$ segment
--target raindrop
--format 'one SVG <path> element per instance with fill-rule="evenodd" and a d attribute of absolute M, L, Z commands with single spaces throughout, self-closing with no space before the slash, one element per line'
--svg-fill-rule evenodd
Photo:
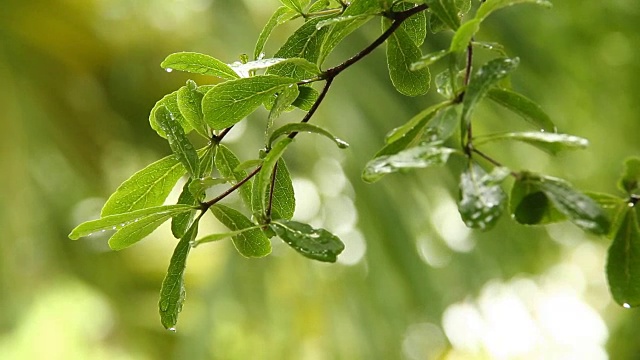
<path fill-rule="evenodd" d="M 168 329 L 169 331 L 176 332 L 176 328 L 174 327 L 172 327 Z"/>
<path fill-rule="evenodd" d="M 624 302 L 623 307 L 629 309 L 631 308 L 631 305 L 627 303 L 625 303 Z"/>
<path fill-rule="evenodd" d="M 174 70 L 171 68 L 166 68 L 166 70 L 165 68 L 166 72 L 170 73 Z"/>

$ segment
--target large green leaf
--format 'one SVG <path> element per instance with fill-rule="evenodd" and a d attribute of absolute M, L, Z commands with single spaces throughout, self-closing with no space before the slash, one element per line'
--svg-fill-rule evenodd
<path fill-rule="evenodd" d="M 155 115 L 158 123 L 167 136 L 167 139 L 174 154 L 181 162 L 191 175 L 195 177 L 199 176 L 199 157 L 194 147 L 188 139 L 182 128 L 173 115 L 165 106 L 161 106 L 156 111 Z"/>
<path fill-rule="evenodd" d="M 576 136 L 564 134 L 540 132 L 520 132 L 516 133 L 510 133 L 494 134 L 477 138 L 474 142 L 475 146 L 491 142 L 506 140 L 513 140 L 527 143 L 555 155 L 562 150 L 583 149 L 588 146 L 588 140 Z"/>
<path fill-rule="evenodd" d="M 179 160 L 174 155 L 170 155 L 149 165 L 143 169 L 137 172 L 121 184 L 113 194 L 109 198 L 103 207 L 101 213 L 102 217 L 130 212 L 136 210 L 162 205 L 173 188 L 179 179 L 185 174 L 186 170 Z"/>
<path fill-rule="evenodd" d="M 328 138 L 334 142 L 339 148 L 347 148 L 349 144 L 333 135 L 328 131 L 322 128 L 312 124 L 306 123 L 288 123 L 277 129 L 272 133 L 270 137 L 268 143 L 270 147 L 275 140 L 282 136 L 288 135 L 292 133 L 302 132 L 306 132 L 319 134 L 324 136 Z"/>
<path fill-rule="evenodd" d="M 614 299 L 617 303 L 627 308 L 640 306 L 640 231 L 637 216 L 638 212 L 631 208 L 627 207 L 622 223 L 615 234 L 613 242 L 609 250 L 606 270 L 610 289 Z"/>
<path fill-rule="evenodd" d="M 492 172 L 488 173 L 476 163 L 472 162 L 466 170 L 462 173 L 460 181 L 460 199 L 458 205 L 459 211 L 463 220 L 468 227 L 483 230 L 487 230 L 492 228 L 496 224 L 503 212 L 507 196 L 501 188 L 500 183 L 509 175 L 510 171 L 503 167 L 495 167 Z"/>
<path fill-rule="evenodd" d="M 631 195 L 640 195 L 640 158 L 635 157 L 633 158 L 628 158 L 625 162 L 624 172 L 618 183 L 619 188 L 627 193 Z"/>
<path fill-rule="evenodd" d="M 149 120 L 151 128 L 155 130 L 161 137 L 165 138 L 167 137 L 165 133 L 161 128 L 156 118 L 155 114 L 158 108 L 165 106 L 174 116 L 176 121 L 180 123 L 185 133 L 189 133 L 193 128 L 190 122 L 183 117 L 179 107 L 178 100 L 178 95 L 179 89 L 165 96 L 155 104 L 150 113 Z"/>
<path fill-rule="evenodd" d="M 456 1 L 452 0 L 425 0 L 425 3 L 429 6 L 429 10 L 441 21 L 449 27 L 454 31 L 460 27 L 460 18 L 458 14 L 458 10 L 456 6 Z"/>
<path fill-rule="evenodd" d="M 194 81 L 188 79 L 187 85 L 179 89 L 177 95 L 177 101 L 180 113 L 190 124 L 197 132 L 206 138 L 210 138 L 210 133 L 204 119 L 202 108 L 202 99 L 204 95 L 196 89 L 199 88 Z"/>
<path fill-rule="evenodd" d="M 542 109 L 539 105 L 520 94 L 508 90 L 495 88 L 488 91 L 488 97 L 492 100 L 520 115 L 524 119 L 540 130 L 547 132 L 556 132 L 557 128 L 546 113 Z"/>
<path fill-rule="evenodd" d="M 183 212 L 191 211 L 194 207 L 186 205 L 167 205 L 165 206 L 156 206 L 137 210 L 125 213 L 106 216 L 99 219 L 85 222 L 79 225 L 69 234 L 69 238 L 74 240 L 100 232 L 111 230 L 119 230 L 131 224 L 139 223 L 143 219 L 156 215 L 161 216 L 166 216 L 168 218 Z"/>
<path fill-rule="evenodd" d="M 238 231 L 249 228 L 254 228 L 237 234 L 232 236 L 232 240 L 238 252 L 242 255 L 249 258 L 262 257 L 268 255 L 271 251 L 271 244 L 269 240 L 260 229 L 256 229 L 254 224 L 246 217 L 239 212 L 222 204 L 217 204 L 209 208 L 219 221 L 232 231 Z"/>
<path fill-rule="evenodd" d="M 119 230 L 109 239 L 108 243 L 111 249 L 116 250 L 121 250 L 135 244 L 149 235 L 158 227 L 171 218 L 185 212 L 181 212 L 169 213 L 157 213 L 140 219 L 123 227 Z"/>
<path fill-rule="evenodd" d="M 275 179 L 273 188 L 272 207 L 272 211 L 271 218 L 276 219 L 290 219 L 294 216 L 296 202 L 292 180 L 284 159 L 280 158 L 275 169 Z"/>
<path fill-rule="evenodd" d="M 247 174 L 244 170 L 236 170 L 240 162 L 239 160 L 231 150 L 224 145 L 218 144 L 215 160 L 216 167 L 222 176 L 223 177 L 231 180 L 234 185 L 246 178 Z M 251 209 L 251 180 L 239 187 L 239 193 L 241 198 L 248 209 Z"/>
<path fill-rule="evenodd" d="M 195 222 L 178 242 L 171 258 L 167 273 L 162 283 L 159 302 L 159 311 L 162 323 L 165 328 L 174 331 L 177 322 L 178 316 L 182 309 L 186 293 L 184 275 L 186 268 L 186 261 L 191 248 L 191 244 L 197 235 L 198 229 L 198 222 Z"/>
<path fill-rule="evenodd" d="M 421 46 L 424 42 L 427 34 L 427 18 L 426 11 L 422 11 L 413 15 L 404 21 L 402 23 L 400 27 L 402 28 L 417 46 Z M 414 7 L 414 4 L 404 2 L 398 4 L 394 7 L 394 11 L 405 11 L 410 9 Z"/>
<path fill-rule="evenodd" d="M 205 95 L 202 102 L 205 122 L 212 128 L 216 130 L 222 130 L 235 124 L 250 114 L 276 93 L 285 87 L 296 82 L 294 79 L 271 75 L 264 75 L 234 80 L 223 83 L 216 86 Z"/>
<path fill-rule="evenodd" d="M 299 86 L 299 95 L 297 99 L 291 104 L 305 111 L 309 111 L 313 105 L 317 100 L 319 96 L 319 92 L 313 88 L 309 86 Z"/>
<path fill-rule="evenodd" d="M 509 6 L 522 3 L 531 3 L 540 5 L 548 8 L 552 7 L 552 3 L 547 0 L 488 0 L 483 2 L 476 13 L 475 18 L 481 21 L 485 19 L 489 15 L 493 12 L 499 9 Z"/>
<path fill-rule="evenodd" d="M 299 253 L 308 258 L 325 262 L 335 262 L 338 256 L 344 249 L 344 245 L 338 237 L 323 229 L 313 229 L 310 225 L 292 221 L 276 221 L 271 224 L 271 228 L 275 231 L 278 236 Z"/>
<path fill-rule="evenodd" d="M 455 150 L 442 146 L 441 143 L 424 143 L 422 144 L 402 151 L 392 155 L 386 155 L 377 157 L 367 163 L 362 175 L 363 180 L 370 183 L 378 180 L 386 174 L 393 173 L 403 169 L 422 168 L 446 164 L 451 153 L 455 152 Z"/>
<path fill-rule="evenodd" d="M 429 90 L 430 84 L 430 73 L 428 68 L 423 68 L 412 72 L 411 65 L 416 62 L 419 61 L 422 55 L 421 51 L 403 28 L 398 28 L 387 40 L 386 54 L 389 73 L 392 83 L 399 92 L 407 96 L 416 96 L 425 94 Z M 383 27 L 387 30 L 391 23 L 388 19 L 383 19 Z"/>
<path fill-rule="evenodd" d="M 273 173 L 276 165 L 286 149 L 293 141 L 293 139 L 287 137 L 276 142 L 264 159 L 262 167 L 256 178 L 252 196 L 253 201 L 252 206 L 254 214 L 261 216 L 265 216 L 268 205 L 268 194 L 271 186 Z"/>
<path fill-rule="evenodd" d="M 463 135 L 465 134 L 471 119 L 471 115 L 476 106 L 489 90 L 493 86 L 499 81 L 503 79 L 516 68 L 519 62 L 518 58 L 499 58 L 490 61 L 481 67 L 478 71 L 471 79 L 464 95 L 462 117 L 463 121 L 462 125 Z"/>
<path fill-rule="evenodd" d="M 192 52 L 180 52 L 169 55 L 161 64 L 161 66 L 169 71 L 176 70 L 184 71 L 192 73 L 218 77 L 227 80 L 233 80 L 240 77 L 225 63 L 208 55 Z"/>
<path fill-rule="evenodd" d="M 275 28 L 280 23 L 280 19 L 289 12 L 288 8 L 284 6 L 280 6 L 271 16 L 259 35 L 254 51 L 254 59 L 258 59 L 262 57 L 263 51 L 266 43 L 271 34 Z"/>

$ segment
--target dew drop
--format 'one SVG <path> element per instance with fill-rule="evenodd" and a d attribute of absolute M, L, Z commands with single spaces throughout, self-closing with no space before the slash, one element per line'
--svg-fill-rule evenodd
<path fill-rule="evenodd" d="M 177 331 L 175 327 L 172 327 L 168 329 L 169 331 L 176 332 Z"/>
<path fill-rule="evenodd" d="M 629 309 L 631 308 L 631 305 L 627 303 L 625 303 L 624 302 L 623 307 Z"/>
<path fill-rule="evenodd" d="M 166 72 L 170 73 L 174 70 L 171 68 L 166 68 L 166 70 L 165 68 Z"/>

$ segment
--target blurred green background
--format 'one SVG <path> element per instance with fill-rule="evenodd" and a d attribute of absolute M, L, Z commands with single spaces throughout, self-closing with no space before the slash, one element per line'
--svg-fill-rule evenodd
<path fill-rule="evenodd" d="M 337 233 L 348 247 L 335 266 L 305 260 L 285 245 L 275 244 L 273 256 L 251 261 L 238 256 L 229 242 L 205 245 L 192 252 L 187 269 L 187 300 L 175 334 L 162 329 L 157 312 L 157 296 L 175 241 L 165 226 L 131 249 L 112 253 L 103 238 L 68 240 L 67 233 L 80 222 L 97 217 L 102 204 L 119 183 L 139 169 L 171 151 L 147 124 L 148 111 L 160 97 L 184 84 L 188 75 L 164 72 L 158 65 L 169 52 L 199 51 L 231 63 L 242 53 L 251 53 L 259 31 L 279 2 L 275 0 L 216 1 L 212 0 L 3 0 L 0 16 L 0 162 L 3 175 L 0 179 L 0 359 L 636 359 L 640 353 L 640 313 L 615 306 L 608 293 L 603 269 L 609 240 L 586 235 L 568 223 L 539 228 L 521 227 L 505 216 L 494 231 L 482 233 L 465 229 L 455 207 L 457 172 L 442 168 L 390 176 L 371 186 L 358 179 L 363 166 L 381 145 L 384 134 L 437 100 L 438 94 L 406 99 L 392 90 L 381 49 L 339 77 L 313 121 L 330 129 L 352 145 L 341 152 L 326 140 L 302 135 L 286 157 L 293 175 L 299 204 L 296 217 Z M 500 144 L 486 150 L 513 169 L 529 169 L 569 179 L 582 190 L 613 192 L 625 157 L 640 154 L 640 100 L 640 8 L 635 0 L 590 1 L 564 0 L 549 11 L 529 5 L 502 10 L 487 21 L 477 40 L 498 41 L 522 61 L 512 80 L 514 88 L 541 103 L 562 131 L 591 139 L 588 150 L 560 154 L 556 159 L 520 144 Z M 256 156 L 266 113 L 260 111 L 229 135 L 229 145 L 243 157 Z M 524 128 L 517 117 L 488 104 L 476 118 L 476 133 Z M 363 48 L 379 34 L 379 23 L 373 21 L 343 44 L 329 62 L 334 64 Z M 293 27 L 281 27 L 266 48 L 271 55 Z M 444 47 L 451 35 L 428 38 L 424 52 Z M 210 220 L 200 231 L 214 231 L 220 227 Z M 294 111 L 283 120 L 296 121 L 302 114 Z M 478 61 L 493 55 L 479 50 Z"/>

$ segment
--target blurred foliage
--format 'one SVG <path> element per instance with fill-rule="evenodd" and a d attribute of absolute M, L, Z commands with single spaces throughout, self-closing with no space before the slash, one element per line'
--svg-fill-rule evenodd
<path fill-rule="evenodd" d="M 296 215 L 331 230 L 343 238 L 347 248 L 336 265 L 312 263 L 285 246 L 275 246 L 272 257 L 251 261 L 238 256 L 228 243 L 202 245 L 193 251 L 186 277 L 189 291 L 178 334 L 165 331 L 159 324 L 155 300 L 174 244 L 167 227 L 126 252 L 111 252 L 100 237 L 72 243 L 66 236 L 75 224 L 96 217 L 106 197 L 130 174 L 170 151 L 147 123 L 148 113 L 157 99 L 183 84 L 188 75 L 167 74 L 158 65 L 168 53 L 186 50 L 207 53 L 230 62 L 251 51 L 259 31 L 279 2 L 190 0 L 140 1 L 108 0 L 4 0 L 0 18 L 0 103 L 4 133 L 0 154 L 3 175 L 0 179 L 0 224 L 4 235 L 0 245 L 0 352 L 7 359 L 125 359 L 188 358 L 357 359 L 489 358 L 507 354 L 554 356 L 588 354 L 595 358 L 613 358 L 631 358 L 639 353 L 637 310 L 623 310 L 613 303 L 606 287 L 603 261 L 609 241 L 587 235 L 568 224 L 529 229 L 503 218 L 490 233 L 471 232 L 463 226 L 455 207 L 456 175 L 439 168 L 392 176 L 371 186 L 360 182 L 361 168 L 381 144 L 385 131 L 399 125 L 435 99 L 437 94 L 407 99 L 394 92 L 387 75 L 383 51 L 378 51 L 338 79 L 314 120 L 351 143 L 349 151 L 341 153 L 323 139 L 305 139 L 287 159 L 301 203 L 309 203 Z M 486 21 L 477 41 L 497 41 L 522 62 L 512 78 L 514 88 L 543 105 L 561 131 L 590 139 L 589 149 L 563 154 L 556 161 L 521 144 L 494 144 L 492 150 L 509 167 L 536 170 L 571 180 L 580 189 L 614 193 L 624 158 L 640 153 L 638 143 L 640 103 L 635 100 L 640 76 L 640 8 L 631 0 L 592 2 L 558 1 L 550 12 L 531 7 L 507 9 Z M 342 44 L 328 62 L 337 63 L 367 45 L 379 32 L 379 25 L 370 24 Z M 501 130 L 514 116 L 492 106 L 484 106 L 474 131 Z M 235 152 L 251 151 L 262 139 L 259 131 L 237 128 L 232 132 Z M 425 53 L 441 49 L 448 35 L 437 35 L 423 45 Z M 287 27 L 276 31 L 266 49 L 271 53 L 286 39 Z M 458 336 L 468 326 L 485 333 L 476 340 Z M 526 309 L 524 321 L 507 310 Z"/>

